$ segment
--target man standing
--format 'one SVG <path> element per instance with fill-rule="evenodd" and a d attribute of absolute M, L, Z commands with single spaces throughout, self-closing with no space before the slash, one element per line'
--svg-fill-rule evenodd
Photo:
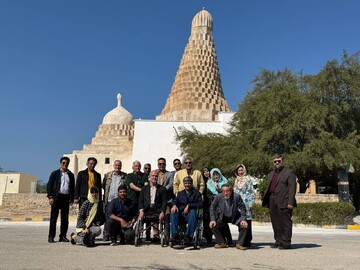
<path fill-rule="evenodd" d="M 158 160 L 158 170 L 157 168 L 158 176 L 158 183 L 163 186 L 165 187 L 167 195 L 168 200 L 172 199 L 173 191 L 173 183 L 175 171 L 170 172 L 166 170 L 166 159 L 161 157 Z"/>
<path fill-rule="evenodd" d="M 136 220 L 136 214 L 137 210 L 132 201 L 127 196 L 127 185 L 120 185 L 118 188 L 118 198 L 111 201 L 108 207 L 106 215 L 110 216 L 105 225 L 106 230 L 108 231 L 111 239 L 111 246 L 117 246 L 117 235 L 120 235 L 120 243 L 125 243 L 125 239 L 129 242 L 133 241 L 134 236 L 134 232 L 132 228 Z"/>
<path fill-rule="evenodd" d="M 193 160 L 189 157 L 184 160 L 185 168 L 177 172 L 175 177 L 173 187 L 175 196 L 179 191 L 180 191 L 184 190 L 185 186 L 184 188 L 183 180 L 185 177 L 190 176 L 193 180 L 193 184 L 194 188 L 198 189 L 201 194 L 204 192 L 204 188 L 205 186 L 204 181 L 202 175 L 202 173 L 198 170 L 193 169 Z"/>
<path fill-rule="evenodd" d="M 148 175 L 144 173 L 141 172 L 141 163 L 138 161 L 134 161 L 132 166 L 133 172 L 126 175 L 126 183 L 129 188 L 127 191 L 127 197 L 131 200 L 133 201 L 134 205 L 138 205 L 139 198 L 140 192 L 142 187 L 148 184 Z"/>
<path fill-rule="evenodd" d="M 228 246 L 225 242 L 224 236 L 222 231 L 228 222 L 238 226 L 239 235 L 237 243 L 235 248 L 242 250 L 246 250 L 246 247 L 244 247 L 244 243 L 246 238 L 248 225 L 246 219 L 246 208 L 239 194 L 232 192 L 230 185 L 227 183 L 222 185 L 221 189 L 222 193 L 216 195 L 210 207 L 210 220 L 209 226 L 212 230 L 217 242 L 214 248 L 227 248 Z"/>
<path fill-rule="evenodd" d="M 284 167 L 283 157 L 280 155 L 275 155 L 273 161 L 275 169 L 269 175 L 269 182 L 263 198 L 262 206 L 269 208 L 272 226 L 273 227 L 275 243 L 271 246 L 272 248 L 287 249 L 291 249 L 292 225 L 292 210 L 296 205 L 295 195 L 296 193 L 296 177 L 292 170 Z"/>
<path fill-rule="evenodd" d="M 139 204 L 139 218 L 140 220 L 144 218 L 144 216 L 147 222 L 145 226 L 149 227 L 146 231 L 146 242 L 151 240 L 150 236 L 151 222 L 152 221 L 156 220 L 157 222 L 153 222 L 154 234 L 153 242 L 160 242 L 158 227 L 158 220 L 162 221 L 164 218 L 167 204 L 166 195 L 166 191 L 164 187 L 158 183 L 158 172 L 154 169 L 150 174 L 150 184 L 142 188 L 140 193 Z"/>
<path fill-rule="evenodd" d="M 126 173 L 121 171 L 122 167 L 122 162 L 119 160 L 115 160 L 114 163 L 114 170 L 109 172 L 104 175 L 103 183 L 102 185 L 104 189 L 104 208 L 105 208 L 104 212 L 106 213 L 107 207 L 112 200 L 116 198 L 118 198 L 118 192 L 117 190 L 120 185 L 126 185 Z M 109 238 L 109 237 L 107 232 L 104 228 L 104 235 L 103 240 L 108 242 Z"/>
<path fill-rule="evenodd" d="M 101 183 L 101 176 L 97 171 L 96 173 L 95 168 L 97 164 L 97 159 L 93 157 L 89 157 L 87 160 L 87 166 L 88 168 L 84 170 L 79 172 L 76 180 L 75 195 L 75 203 L 79 203 L 79 210 L 81 207 L 82 203 L 86 201 L 88 196 L 89 190 L 92 186 L 96 186 L 99 190 L 99 199 L 101 200 L 102 197 L 101 192 L 102 188 Z"/>
<path fill-rule="evenodd" d="M 50 222 L 48 240 L 49 243 L 55 243 L 54 239 L 56 232 L 56 227 L 59 211 L 61 211 L 61 225 L 59 238 L 59 242 L 70 242 L 66 237 L 68 228 L 69 212 L 70 203 L 72 204 L 74 200 L 75 181 L 74 174 L 68 170 L 70 159 L 67 157 L 62 157 L 60 160 L 60 169 L 53 171 L 50 176 L 47 185 L 47 196 L 49 200 L 51 207 Z"/>
<path fill-rule="evenodd" d="M 151 166 L 151 164 L 149 163 L 145 163 L 144 166 L 144 173 L 147 174 L 148 178 L 150 178 Z"/>

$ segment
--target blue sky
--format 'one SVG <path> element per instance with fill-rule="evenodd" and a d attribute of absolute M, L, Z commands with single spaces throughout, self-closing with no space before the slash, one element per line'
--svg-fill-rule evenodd
<path fill-rule="evenodd" d="M 287 67 L 295 72 L 302 71 L 306 74 L 316 74 L 328 60 L 341 58 L 343 48 L 352 54 L 360 50 L 359 18 L 360 1 L 340 0 L 305 0 L 299 1 L 281 0 L 242 0 L 210 1 L 184 0 L 180 1 L 160 0 L 103 1 L 81 0 L 0 0 L 0 116 L 1 121 L 0 144 L 0 166 L 8 170 L 15 170 L 39 176 L 40 180 L 46 181 L 50 172 L 58 167 L 58 160 L 63 154 L 82 149 L 83 144 L 90 143 L 104 115 L 116 106 L 116 95 L 119 91 L 123 97 L 123 105 L 135 118 L 152 119 L 161 112 L 169 93 L 185 47 L 189 38 L 193 16 L 204 7 L 212 14 L 214 22 L 214 39 L 225 96 L 232 110 L 236 110 L 238 104 L 252 87 L 250 83 L 260 68 L 275 70 Z"/>

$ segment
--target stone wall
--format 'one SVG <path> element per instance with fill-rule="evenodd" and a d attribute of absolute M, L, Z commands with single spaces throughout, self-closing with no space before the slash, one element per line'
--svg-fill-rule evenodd
<path fill-rule="evenodd" d="M 49 216 L 50 212 L 50 206 L 46 194 L 40 194 L 34 193 L 36 194 L 22 193 L 23 194 L 17 193 L 19 194 L 3 194 L 2 204 L 0 208 L 1 213 L 2 217 L 7 216 L 24 216 L 24 217 L 28 216 L 32 217 L 34 216 L 45 217 Z M 70 208 L 70 215 L 77 215 L 78 206 L 75 205 Z"/>

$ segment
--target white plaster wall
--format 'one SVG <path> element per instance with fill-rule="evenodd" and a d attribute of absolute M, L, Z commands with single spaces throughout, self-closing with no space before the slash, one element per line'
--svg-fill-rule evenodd
<path fill-rule="evenodd" d="M 184 127 L 188 129 L 196 128 L 199 132 L 204 133 L 208 132 L 225 133 L 229 127 L 228 123 L 234 114 L 235 113 L 219 113 L 219 121 L 207 122 L 194 122 L 172 121 L 141 120 L 135 120 L 134 140 L 132 161 L 139 160 L 143 166 L 144 163 L 150 163 L 153 169 L 157 169 L 157 159 L 160 157 L 164 157 L 167 161 L 167 170 L 173 170 L 172 161 L 176 158 L 183 158 L 179 149 L 179 145 L 175 141 L 176 130 L 180 127 Z"/>
<path fill-rule="evenodd" d="M 2 193 L 18 193 L 19 191 L 20 173 L 1 173 L 0 176 L 0 180 L 1 184 L 0 191 Z"/>

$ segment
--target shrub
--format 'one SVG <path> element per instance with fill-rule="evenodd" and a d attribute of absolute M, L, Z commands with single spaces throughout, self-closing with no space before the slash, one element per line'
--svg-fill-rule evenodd
<path fill-rule="evenodd" d="M 294 209 L 293 214 L 293 224 L 304 224 L 321 226 L 328 225 L 347 225 L 352 223 L 352 220 L 355 209 L 351 203 L 341 202 L 329 202 L 325 203 L 301 203 Z M 254 213 L 254 220 L 260 222 L 270 222 L 270 218 L 268 209 L 260 206 L 262 205 L 256 204 L 253 211 Z"/>

